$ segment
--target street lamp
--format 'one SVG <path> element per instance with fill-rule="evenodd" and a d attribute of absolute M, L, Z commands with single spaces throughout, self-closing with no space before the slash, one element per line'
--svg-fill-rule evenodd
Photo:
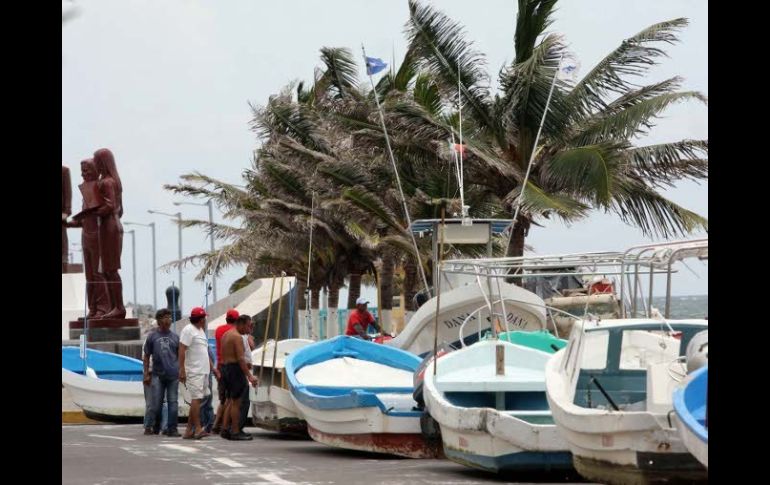
<path fill-rule="evenodd" d="M 181 300 L 182 296 L 182 267 L 181 263 L 182 257 L 182 216 L 181 211 L 173 214 L 155 210 L 148 210 L 148 213 L 153 214 L 158 214 L 177 218 L 178 222 L 178 257 L 180 264 L 178 269 L 179 289 L 180 297 L 179 295 L 178 306 L 182 310 Z"/>
<path fill-rule="evenodd" d="M 138 311 L 137 295 L 136 260 L 135 230 L 130 230 L 125 232 L 131 235 L 132 243 L 132 266 L 133 288 L 133 304 L 136 311 Z"/>
<path fill-rule="evenodd" d="M 210 198 L 206 203 L 184 202 L 173 202 L 175 206 L 185 205 L 208 206 L 209 216 L 209 236 L 211 253 L 213 254 L 215 248 L 213 222 L 213 204 Z M 212 270 L 212 277 L 213 299 L 215 303 L 217 300 L 216 265 Z"/>
<path fill-rule="evenodd" d="M 152 262 L 153 270 L 152 274 L 153 282 L 153 306 L 157 312 L 158 307 L 157 304 L 157 297 L 156 274 L 157 269 L 156 254 L 156 244 L 155 223 L 153 222 L 148 224 L 132 222 L 123 222 L 124 225 L 129 225 L 150 227 L 152 232 Z"/>

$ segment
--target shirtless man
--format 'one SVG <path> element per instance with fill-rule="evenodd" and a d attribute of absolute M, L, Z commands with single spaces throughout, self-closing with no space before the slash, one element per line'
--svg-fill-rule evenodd
<path fill-rule="evenodd" d="M 225 388 L 225 395 L 230 400 L 229 413 L 229 420 L 226 419 L 221 434 L 223 438 L 231 440 L 249 440 L 253 439 L 251 435 L 239 430 L 240 401 L 249 383 L 256 388 L 258 381 L 251 373 L 245 356 L 244 342 L 242 335 L 248 334 L 252 318 L 247 315 L 240 315 L 237 320 L 235 328 L 226 332 L 222 338 L 221 349 L 222 358 L 221 375 L 221 380 Z M 229 421 L 229 429 L 227 425 Z"/>

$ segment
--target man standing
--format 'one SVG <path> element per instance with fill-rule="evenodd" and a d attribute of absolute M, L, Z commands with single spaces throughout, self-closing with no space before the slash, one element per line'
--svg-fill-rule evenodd
<path fill-rule="evenodd" d="M 216 356 L 216 368 L 221 371 L 222 360 L 221 347 L 222 336 L 227 332 L 234 328 L 239 315 L 238 311 L 234 309 L 229 309 L 226 314 L 226 324 L 219 326 L 215 332 Z M 225 388 L 221 380 L 222 379 L 218 379 L 218 389 L 219 405 L 216 412 L 216 416 L 212 432 L 219 434 L 222 429 L 223 418 L 228 412 L 228 401 L 225 395 Z"/>
<path fill-rule="evenodd" d="M 161 424 L 161 410 L 164 398 L 168 404 L 168 423 L 164 434 L 170 437 L 176 437 L 180 436 L 177 429 L 178 413 L 178 399 L 179 365 L 177 357 L 179 352 L 179 337 L 170 330 L 171 324 L 171 312 L 166 309 L 161 309 L 156 312 L 158 328 L 149 334 L 145 342 L 143 353 L 144 382 L 145 386 L 150 385 L 151 407 L 144 434 L 157 434 Z M 150 358 L 152 358 L 152 369 L 151 374 L 149 368 Z"/>
<path fill-rule="evenodd" d="M 367 334 L 366 329 L 370 324 L 374 325 L 378 332 L 383 333 L 382 330 L 375 320 L 371 313 L 367 311 L 368 300 L 363 297 L 359 297 L 356 301 L 356 309 L 350 312 L 348 319 L 345 335 L 361 338 L 367 340 L 371 340 L 371 337 Z"/>
<path fill-rule="evenodd" d="M 199 439 L 207 435 L 201 425 L 200 416 L 201 400 L 210 392 L 208 386 L 208 376 L 212 369 L 219 378 L 219 371 L 214 367 L 208 352 L 208 340 L 204 329 L 206 313 L 202 307 L 194 307 L 190 315 L 190 324 L 186 325 L 179 336 L 179 380 L 185 385 L 190 396 L 190 411 L 184 439 Z"/>
<path fill-rule="evenodd" d="M 249 369 L 253 369 L 252 352 L 256 347 L 252 332 L 253 334 L 253 320 L 249 319 L 247 327 L 247 333 L 242 335 L 244 350 L 244 357 L 247 362 Z M 247 385 L 241 398 L 239 426 L 241 433 L 246 426 L 250 404 L 250 398 L 248 386 Z"/>
<path fill-rule="evenodd" d="M 257 380 L 252 374 L 244 355 L 244 342 L 242 336 L 248 333 L 251 323 L 251 318 L 247 315 L 240 315 L 236 323 L 235 329 L 225 333 L 222 339 L 222 381 L 225 387 L 226 397 L 230 400 L 229 413 L 229 427 L 225 426 L 221 433 L 222 438 L 233 440 L 251 440 L 252 436 L 242 432 L 239 428 L 240 408 L 241 398 L 248 389 L 249 382 L 256 388 Z"/>

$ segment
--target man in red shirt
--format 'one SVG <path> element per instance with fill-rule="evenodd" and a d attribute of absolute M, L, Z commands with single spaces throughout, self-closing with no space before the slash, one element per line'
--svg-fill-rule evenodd
<path fill-rule="evenodd" d="M 371 338 L 366 332 L 367 327 L 371 324 L 374 325 L 378 332 L 383 333 L 381 327 L 378 325 L 373 316 L 367 309 L 368 301 L 363 297 L 359 297 L 356 301 L 356 309 L 352 310 L 349 315 L 346 328 L 345 335 L 357 337 L 367 340 L 371 340 Z"/>
<path fill-rule="evenodd" d="M 235 327 L 235 323 L 239 316 L 239 312 L 234 309 L 229 309 L 226 314 L 226 324 L 219 326 L 215 332 L 215 337 L 217 368 L 221 370 L 221 342 L 224 334 Z M 226 399 L 225 392 L 225 388 L 220 379 L 217 379 L 218 387 L 219 405 L 216 412 L 216 417 L 212 431 L 217 434 L 221 432 L 221 425 L 224 414 L 227 410 L 229 403 L 229 399 Z"/>

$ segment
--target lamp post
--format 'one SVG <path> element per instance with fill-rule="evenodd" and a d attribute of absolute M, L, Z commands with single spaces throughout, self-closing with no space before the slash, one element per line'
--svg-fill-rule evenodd
<path fill-rule="evenodd" d="M 150 227 L 152 235 L 152 265 L 153 269 L 152 273 L 153 287 L 153 307 L 157 312 L 157 297 L 156 274 L 157 269 L 156 254 L 156 244 L 155 223 L 153 222 L 148 224 L 132 222 L 123 222 L 124 225 L 129 225 Z"/>
<path fill-rule="evenodd" d="M 185 205 L 208 206 L 209 220 L 209 230 L 210 248 L 212 255 L 215 249 L 213 222 L 213 204 L 210 198 L 206 203 L 184 202 L 173 202 L 175 206 Z M 217 303 L 217 292 L 216 273 L 217 267 L 215 266 L 212 270 L 212 279 L 213 301 Z"/>
<path fill-rule="evenodd" d="M 182 216 L 181 211 L 173 214 L 155 210 L 148 210 L 148 213 L 153 214 L 158 214 L 177 218 L 178 224 L 178 260 L 181 261 L 182 259 Z M 182 294 L 182 269 L 181 262 L 178 269 L 179 287 L 179 299 L 177 303 L 181 311 L 182 308 L 181 302 Z"/>
<path fill-rule="evenodd" d="M 125 232 L 130 235 L 132 240 L 132 268 L 133 290 L 133 307 L 138 310 L 137 297 L 136 258 L 135 232 L 135 230 L 130 230 Z"/>

